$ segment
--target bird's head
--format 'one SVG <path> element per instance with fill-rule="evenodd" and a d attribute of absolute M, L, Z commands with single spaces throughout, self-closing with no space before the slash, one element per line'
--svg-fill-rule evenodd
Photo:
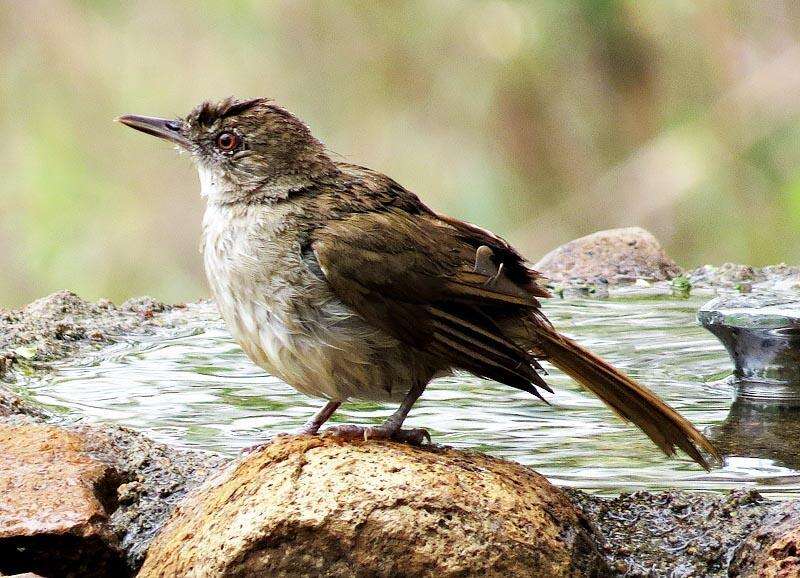
<path fill-rule="evenodd" d="M 234 203 L 286 198 L 293 190 L 307 185 L 315 178 L 333 171 L 334 165 L 325 152 L 324 146 L 315 139 L 305 124 L 286 110 L 267 99 L 238 100 L 230 98 L 217 103 L 206 102 L 196 107 L 185 118 L 167 119 L 134 115 L 126 115 L 116 119 L 127 126 L 174 143 L 180 150 L 189 152 L 197 167 L 201 181 L 203 194 L 209 198 L 209 202 Z"/>

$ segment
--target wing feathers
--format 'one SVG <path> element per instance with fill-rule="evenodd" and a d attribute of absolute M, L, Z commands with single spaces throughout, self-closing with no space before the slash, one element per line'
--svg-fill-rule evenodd
<path fill-rule="evenodd" d="M 669 456 L 679 447 L 702 466 L 709 467 L 700 450 L 716 455 L 714 447 L 683 418 L 651 392 L 573 342 L 557 334 L 539 308 L 538 296 L 548 296 L 548 292 L 537 284 L 539 274 L 526 267 L 521 256 L 504 241 L 477 227 L 435 215 L 427 209 L 413 215 L 397 207 L 387 205 L 338 217 L 315 229 L 309 241 L 313 256 L 335 294 L 365 320 L 426 355 L 443 368 L 458 368 L 498 381 L 543 398 L 538 388 L 551 391 L 538 372 L 543 371 L 534 354 L 543 355 L 606 402 L 619 416 L 636 424 Z"/>
<path fill-rule="evenodd" d="M 477 299 L 482 299 L 489 303 L 493 303 L 499 305 L 513 305 L 529 307 L 538 307 L 540 302 L 531 296 L 522 296 L 510 294 L 499 291 L 495 288 L 482 285 L 478 285 L 456 279 L 449 279 L 444 281 L 443 285 L 451 294 L 453 299 L 463 301 L 473 301 Z M 486 281 L 485 276 L 482 280 Z"/>

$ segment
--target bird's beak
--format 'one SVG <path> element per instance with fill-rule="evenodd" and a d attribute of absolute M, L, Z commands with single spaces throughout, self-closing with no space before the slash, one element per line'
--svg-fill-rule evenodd
<path fill-rule="evenodd" d="M 115 119 L 119 122 L 125 125 L 148 134 L 167 140 L 187 150 L 192 143 L 183 135 L 184 123 L 177 120 L 171 120 L 159 118 L 134 115 L 125 115 Z"/>

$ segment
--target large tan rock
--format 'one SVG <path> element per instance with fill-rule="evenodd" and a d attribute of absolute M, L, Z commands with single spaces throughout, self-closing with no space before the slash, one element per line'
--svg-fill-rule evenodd
<path fill-rule="evenodd" d="M 638 279 L 657 281 L 670 279 L 680 275 L 681 270 L 672 259 L 668 257 L 657 240 L 650 232 L 638 227 L 631 227 L 601 231 L 576 239 L 558 247 L 543 257 L 534 267 L 552 281 L 559 282 L 582 281 L 591 283 L 604 282 L 611 284 L 632 282 Z"/>
<path fill-rule="evenodd" d="M 47 576 L 123 576 L 122 554 L 117 539 L 108 526 L 108 517 L 114 507 L 117 478 L 116 472 L 87 453 L 84 440 L 80 435 L 52 426 L 21 421 L 21 423 L 0 423 L 0 572 L 11 574 L 30 571 Z"/>
<path fill-rule="evenodd" d="M 762 526 L 750 535 L 735 551 L 729 569 L 729 576 L 745 578 L 793 578 L 800 577 L 800 502 L 796 501 L 781 506 L 763 522 Z"/>
<path fill-rule="evenodd" d="M 604 576 L 605 566 L 596 548 L 591 527 L 563 493 L 538 474 L 518 464 L 451 449 L 416 448 L 394 443 L 373 441 L 352 443 L 308 436 L 285 437 L 234 464 L 218 478 L 198 490 L 180 506 L 150 548 L 138 578 L 171 577 L 350 576 Z"/>

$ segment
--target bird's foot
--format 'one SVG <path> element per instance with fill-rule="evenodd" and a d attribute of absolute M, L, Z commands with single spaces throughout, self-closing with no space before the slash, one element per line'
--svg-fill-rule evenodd
<path fill-rule="evenodd" d="M 278 432 L 270 436 L 267 440 L 244 448 L 241 452 L 244 455 L 249 454 L 267 447 L 277 439 L 283 437 L 311 435 L 317 435 L 320 426 L 311 423 L 307 423 L 293 432 Z"/>
<path fill-rule="evenodd" d="M 380 440 L 391 440 L 414 445 L 422 445 L 424 442 L 431 443 L 431 437 L 428 431 L 423 428 L 415 428 L 403 429 L 389 425 L 383 424 L 379 426 L 362 426 L 351 424 L 338 424 L 326 428 L 322 433 L 323 436 L 328 436 L 348 440 L 367 440 L 371 439 Z"/>

